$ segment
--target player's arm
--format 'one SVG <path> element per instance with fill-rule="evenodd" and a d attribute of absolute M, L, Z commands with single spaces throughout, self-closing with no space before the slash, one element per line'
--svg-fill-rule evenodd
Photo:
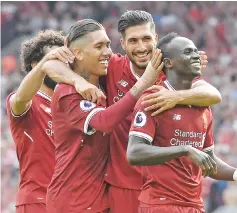
<path fill-rule="evenodd" d="M 56 82 L 62 82 L 74 86 L 77 92 L 85 99 L 93 102 L 97 101 L 97 104 L 100 104 L 105 98 L 104 94 L 94 85 L 89 83 L 83 78 L 71 70 L 71 68 L 61 61 L 59 60 L 50 60 L 45 63 L 44 64 L 42 68 L 43 72 L 45 73 Z"/>
<path fill-rule="evenodd" d="M 217 172 L 213 174 L 210 175 L 211 178 L 218 180 L 235 181 L 233 180 L 237 181 L 237 168 L 232 167 L 223 161 L 215 155 L 213 147 L 210 151 L 206 152 L 216 163 L 217 168 Z"/>
<path fill-rule="evenodd" d="M 61 47 L 51 51 L 46 55 L 45 55 L 41 61 L 37 63 L 35 67 L 27 74 L 21 83 L 15 94 L 13 94 L 10 98 L 10 105 L 11 109 L 15 116 L 16 115 L 20 115 L 26 111 L 30 107 L 33 96 L 35 95 L 40 88 L 43 82 L 45 75 L 45 73 L 41 71 L 43 66 L 48 60 L 52 59 L 57 58 L 65 62 L 68 62 L 68 60 L 71 60 L 68 56 L 64 54 L 64 52 Z"/>
<path fill-rule="evenodd" d="M 146 111 L 158 109 L 157 111 L 153 112 L 152 116 L 154 116 L 168 109 L 173 108 L 173 107 L 178 104 L 187 105 L 202 106 L 200 107 L 209 106 L 219 103 L 221 100 L 221 95 L 217 89 L 210 84 L 203 80 L 199 80 L 194 83 L 193 84 L 191 89 L 185 90 L 174 91 L 168 90 L 163 87 L 159 86 L 155 89 L 159 90 L 158 92 L 148 95 L 143 99 L 143 105 L 146 106 Z"/>
<path fill-rule="evenodd" d="M 202 173 L 204 177 L 208 176 L 216 172 L 216 165 L 214 160 L 207 154 L 197 149 L 190 146 L 178 146 L 164 147 L 152 146 L 150 141 L 142 137 L 139 137 L 134 135 L 130 135 L 128 144 L 127 153 L 127 159 L 131 165 L 156 165 L 164 163 L 183 156 L 187 156 L 190 160 L 199 165 L 202 170 Z"/>
<path fill-rule="evenodd" d="M 188 152 L 188 150 L 187 146 L 180 146 L 166 147 L 162 147 L 152 146 L 150 141 L 142 137 L 139 137 L 134 135 L 130 135 L 127 150 L 127 158 L 130 164 L 133 165 L 156 165 L 161 164 L 179 157 L 186 156 L 187 156 Z"/>
<path fill-rule="evenodd" d="M 219 103 L 222 99 L 220 92 L 214 87 L 210 84 L 208 83 L 204 80 L 198 80 L 192 84 L 192 88 L 190 90 L 186 90 L 178 91 L 180 94 L 180 99 L 177 104 L 187 105 L 202 106 L 200 107 L 210 106 Z"/>

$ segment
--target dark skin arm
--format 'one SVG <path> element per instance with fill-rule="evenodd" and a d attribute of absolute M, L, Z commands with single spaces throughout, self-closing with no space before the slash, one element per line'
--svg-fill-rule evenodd
<path fill-rule="evenodd" d="M 135 136 L 134 137 L 133 135 L 129 137 L 129 141 L 127 149 L 127 158 L 130 164 L 133 165 L 157 165 L 174 159 L 182 156 L 186 156 L 188 152 L 188 149 L 184 146 L 163 147 L 152 146 L 149 141 L 143 138 Z"/>
<path fill-rule="evenodd" d="M 216 162 L 217 168 L 217 172 L 214 174 L 210 175 L 210 177 L 217 180 L 234 181 L 233 176 L 234 173 L 237 169 L 237 168 L 232 167 L 230 166 L 215 155 L 214 150 L 210 150 L 212 151 L 205 152 Z"/>
<path fill-rule="evenodd" d="M 178 146 L 164 147 L 152 146 L 148 140 L 144 138 L 133 135 L 129 137 L 129 141 L 127 149 L 127 159 L 131 165 L 156 165 L 164 163 L 170 161 L 179 157 L 186 156 L 195 163 L 201 167 L 202 171 L 202 175 L 205 177 L 217 172 L 216 171 L 216 163 L 208 154 L 190 146 Z"/>

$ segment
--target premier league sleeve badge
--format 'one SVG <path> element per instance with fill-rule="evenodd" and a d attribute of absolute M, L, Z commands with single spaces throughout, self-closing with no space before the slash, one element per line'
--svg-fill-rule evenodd
<path fill-rule="evenodd" d="M 140 111 L 136 113 L 134 120 L 134 127 L 135 127 L 139 128 L 144 126 L 145 125 L 147 121 L 147 117 L 145 113 Z"/>
<path fill-rule="evenodd" d="M 86 100 L 82 100 L 81 102 L 80 100 L 80 106 L 81 110 L 86 112 L 91 110 L 92 109 L 96 107 L 96 104 Z"/>

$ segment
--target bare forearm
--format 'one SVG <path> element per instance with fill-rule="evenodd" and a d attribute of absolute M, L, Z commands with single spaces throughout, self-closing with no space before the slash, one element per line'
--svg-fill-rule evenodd
<path fill-rule="evenodd" d="M 237 168 L 232 167 L 230 166 L 219 158 L 215 156 L 214 159 L 216 163 L 217 167 L 217 173 L 210 176 L 212 178 L 217 180 L 221 180 L 232 181 L 234 180 L 233 177 L 234 172 L 237 170 Z"/>
<path fill-rule="evenodd" d="M 129 139 L 129 143 L 127 151 L 127 158 L 131 165 L 156 165 L 164 163 L 179 157 L 187 155 L 187 151 L 184 146 L 164 147 L 159 147 L 150 145 L 143 143 L 138 143 L 133 141 L 136 140 L 140 140 L 139 137 L 134 136 L 130 136 Z"/>
<path fill-rule="evenodd" d="M 75 85 L 75 81 L 81 81 L 83 84 L 86 80 L 74 72 L 64 63 L 58 60 L 49 60 L 44 64 L 42 68 L 43 72 L 49 76 L 50 78 L 59 83 L 60 82 L 68 84 L 73 86 Z"/>
<path fill-rule="evenodd" d="M 40 88 L 43 82 L 45 75 L 41 70 L 41 69 L 43 65 L 46 61 L 48 59 L 44 58 L 25 76 L 19 87 L 16 92 L 15 97 L 15 104 L 19 105 L 22 103 L 26 103 L 31 101 L 33 97 L 37 92 Z"/>
<path fill-rule="evenodd" d="M 137 99 L 139 99 L 139 98 L 142 94 L 149 86 L 150 85 L 147 85 L 141 81 L 139 81 L 141 80 L 137 81 L 135 85 L 130 89 L 130 93 Z"/>
<path fill-rule="evenodd" d="M 184 105 L 205 106 L 210 106 L 218 103 L 221 101 L 221 97 L 219 92 L 214 87 L 210 86 L 200 86 L 187 90 L 183 90 L 177 91 L 178 96 L 179 94 L 180 100 L 177 104 Z"/>

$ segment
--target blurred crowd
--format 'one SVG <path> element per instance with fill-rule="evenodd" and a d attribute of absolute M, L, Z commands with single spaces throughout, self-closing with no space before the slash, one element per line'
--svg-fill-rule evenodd
<path fill-rule="evenodd" d="M 35 35 L 39 30 L 47 28 L 61 30 L 66 33 L 74 22 L 80 19 L 87 18 L 92 18 L 101 22 L 106 29 L 109 36 L 112 41 L 112 48 L 114 52 L 122 52 L 119 41 L 120 36 L 117 30 L 117 23 L 121 14 L 128 10 L 144 10 L 152 14 L 160 37 L 172 31 L 176 32 L 193 40 L 199 49 L 205 51 L 208 56 L 208 66 L 204 74 L 204 79 L 216 87 L 221 93 L 223 98 L 222 103 L 212 107 L 214 118 L 214 133 L 217 155 L 233 166 L 237 166 L 237 2 L 151 2 L 147 1 L 135 2 L 89 2 L 1 2 L 1 45 L 2 49 L 1 100 L 1 115 L 2 119 L 1 132 L 1 150 L 2 204 L 1 213 L 14 213 L 15 194 L 17 189 L 18 179 L 18 164 L 13 140 L 11 136 L 6 115 L 6 107 L 5 105 L 6 97 L 12 90 L 16 89 L 24 76 L 20 71 L 19 52 L 21 42 Z M 204 187 L 203 194 L 207 213 L 232 213 L 237 212 L 237 184 L 223 181 L 214 181 L 208 178 L 203 183 Z"/>

